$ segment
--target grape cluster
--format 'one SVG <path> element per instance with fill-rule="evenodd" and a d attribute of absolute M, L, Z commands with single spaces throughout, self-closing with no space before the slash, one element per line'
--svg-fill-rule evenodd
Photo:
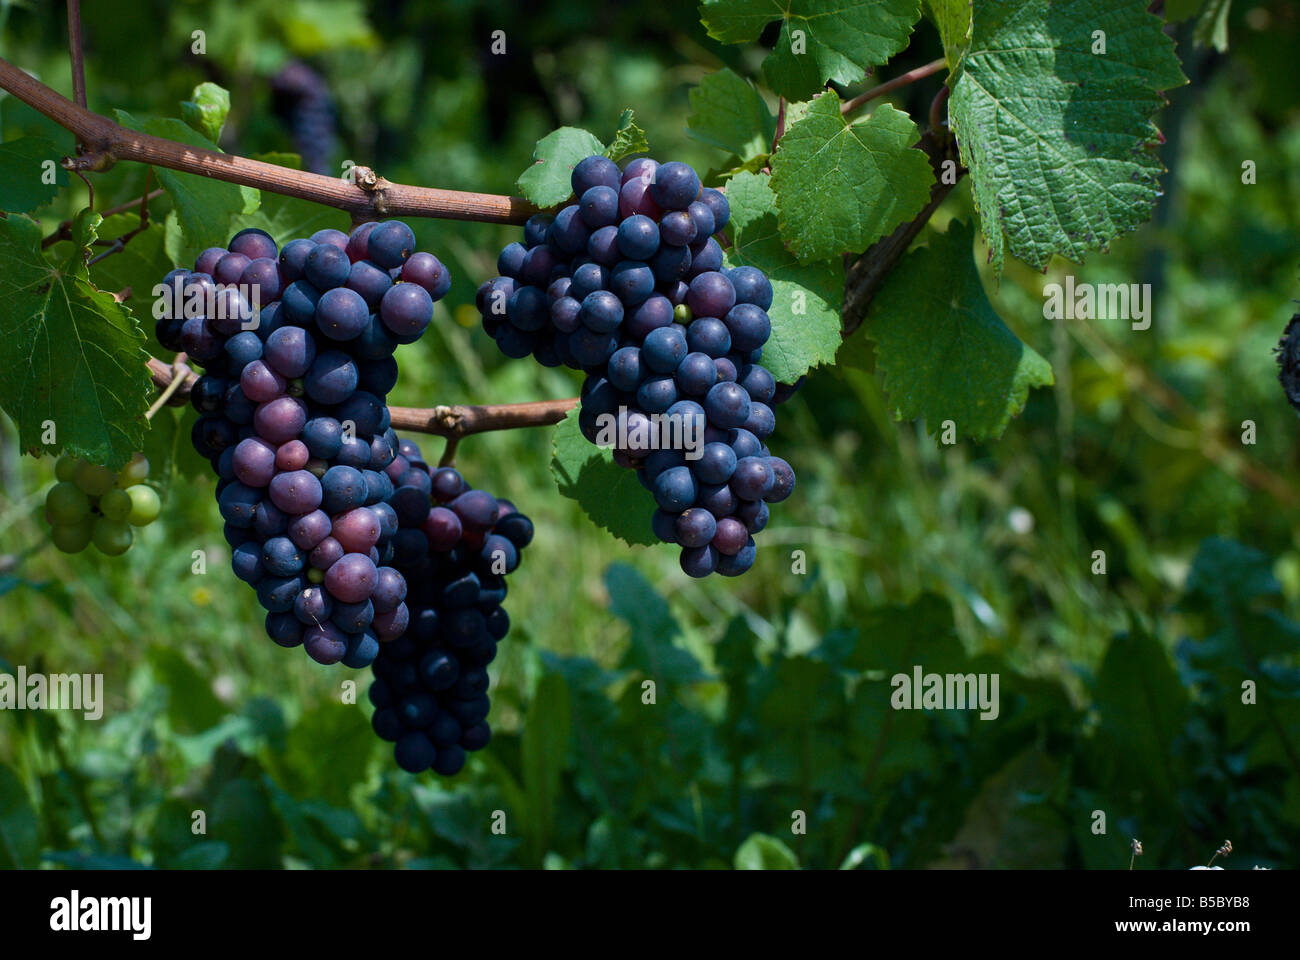
<path fill-rule="evenodd" d="M 566 365 L 585 372 L 579 423 L 586 438 L 597 443 L 604 423 L 616 424 L 615 462 L 636 472 L 657 503 L 652 526 L 660 540 L 680 545 L 682 570 L 694 577 L 741 574 L 751 567 L 756 551 L 753 536 L 768 523 L 768 504 L 786 499 L 796 481 L 789 463 L 771 455 L 764 442 L 775 428 L 776 381 L 759 362 L 771 331 L 772 286 L 763 272 L 749 265 L 726 269 L 716 235 L 730 220 L 729 203 L 720 191 L 705 187 L 689 164 L 637 158 L 621 169 L 606 157 L 590 156 L 576 164 L 571 180 L 576 200 L 553 217 L 537 214 L 524 225 L 524 241 L 508 244 L 497 258 L 500 275 L 480 286 L 476 302 L 486 331 L 508 357 L 532 356 L 546 366 Z M 688 429 L 667 446 L 659 441 L 664 423 Z"/>
<path fill-rule="evenodd" d="M 227 247 L 204 250 L 192 270 L 173 271 L 163 282 L 174 293 L 155 331 L 164 348 L 184 351 L 206 371 L 191 388 L 191 402 L 201 415 L 191 435 L 196 449 L 211 462 L 218 476 L 217 498 L 236 576 L 255 587 L 270 638 L 284 647 L 303 645 L 314 661 L 360 668 L 374 661 L 381 642 L 398 638 L 407 626 L 406 580 L 391 564 L 399 521 L 391 504 L 398 442 L 385 400 L 397 378 L 395 347 L 418 340 L 432 318 L 434 304 L 450 287 L 449 274 L 435 256 L 414 250 L 415 238 L 406 223 L 361 224 L 351 235 L 328 229 L 278 248 L 267 233 L 254 229 L 240 231 Z"/>
<path fill-rule="evenodd" d="M 52 527 L 52 542 L 63 553 L 78 553 L 92 543 L 104 554 L 114 556 L 123 554 L 132 546 L 134 535 L 131 528 L 146 526 L 158 518 L 161 507 L 159 495 L 152 487 L 145 484 L 151 466 L 143 454 L 137 453 L 127 465 L 116 474 L 104 466 L 66 455 L 59 458 L 55 465 L 56 483 L 47 494 L 44 509 L 45 519 Z"/>
<path fill-rule="evenodd" d="M 404 635 L 382 646 L 372 666 L 375 677 L 368 694 L 376 709 L 371 722 L 378 736 L 393 743 L 396 761 L 405 771 L 417 773 L 430 768 L 442 775 L 456 774 L 465 762 L 466 752 L 483 748 L 490 739 L 487 669 L 510 625 L 502 604 L 506 596 L 505 576 L 518 567 L 522 551 L 533 539 L 533 524 L 510 503 L 470 487 L 456 470 L 446 466 L 430 471 L 415 444 L 403 438 L 389 473 L 399 478 L 391 499 L 400 527 L 393 541 L 393 564 L 407 578 L 410 624 Z"/>

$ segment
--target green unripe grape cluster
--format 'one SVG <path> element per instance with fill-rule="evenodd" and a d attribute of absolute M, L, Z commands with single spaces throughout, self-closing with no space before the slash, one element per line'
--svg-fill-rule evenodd
<path fill-rule="evenodd" d="M 149 462 L 138 452 L 123 469 L 115 474 L 105 467 L 66 455 L 59 458 L 55 468 L 57 483 L 50 489 L 45 502 L 45 519 L 51 526 L 53 544 L 64 553 L 78 553 L 92 543 L 105 555 L 116 556 L 126 552 L 133 543 L 133 527 L 144 527 L 158 518 L 162 504 L 157 492 L 145 483 L 149 472 Z"/>

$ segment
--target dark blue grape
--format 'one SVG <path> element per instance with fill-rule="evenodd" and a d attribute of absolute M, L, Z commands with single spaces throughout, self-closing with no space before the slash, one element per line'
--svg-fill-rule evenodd
<path fill-rule="evenodd" d="M 722 382 L 714 385 L 705 396 L 704 406 L 711 423 L 723 428 L 739 427 L 744 424 L 750 414 L 750 401 L 748 393 L 738 383 Z"/>
<path fill-rule="evenodd" d="M 580 161 L 574 168 L 571 177 L 571 184 L 575 197 L 581 197 L 592 187 L 603 185 L 618 191 L 622 175 L 617 166 L 612 160 L 601 156 L 590 156 Z"/>
<path fill-rule="evenodd" d="M 307 257 L 304 267 L 304 277 L 309 283 L 320 291 L 324 291 L 343 286 L 349 278 L 352 264 L 346 253 L 341 249 L 331 244 L 318 244 Z"/>
<path fill-rule="evenodd" d="M 403 222 L 394 220 L 378 224 L 369 234 L 367 244 L 369 258 L 383 269 L 391 270 L 402 266 L 415 249 L 415 237 L 409 226 Z"/>
<path fill-rule="evenodd" d="M 619 224 L 617 241 L 620 252 L 629 260 L 648 261 L 658 250 L 660 242 L 659 229 L 655 221 L 646 216 L 637 214 L 624 220 Z"/>
<path fill-rule="evenodd" d="M 675 161 L 659 164 L 654 174 L 654 178 L 649 187 L 650 196 L 658 206 L 666 210 L 684 210 L 700 196 L 701 186 L 700 179 L 694 170 L 687 164 Z"/>

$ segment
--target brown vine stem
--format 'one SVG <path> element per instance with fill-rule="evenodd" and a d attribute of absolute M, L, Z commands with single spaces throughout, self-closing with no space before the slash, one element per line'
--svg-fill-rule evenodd
<path fill-rule="evenodd" d="M 874 297 L 899 260 L 922 230 L 934 212 L 954 188 L 966 171 L 962 168 L 951 138 L 938 138 L 931 130 L 922 135 L 918 148 L 925 152 L 937 176 L 931 187 L 931 199 L 917 216 L 874 244 L 860 256 L 847 259 L 841 335 L 845 338 L 860 326 Z"/>
<path fill-rule="evenodd" d="M 88 106 L 85 81 L 83 42 L 80 8 L 80 0 L 67 0 L 67 6 L 70 60 L 75 104 L 84 109 Z"/>
<path fill-rule="evenodd" d="M 878 85 L 841 104 L 842 114 L 850 114 L 871 100 L 890 93 L 897 89 L 934 74 L 947 67 L 946 58 L 939 58 L 931 62 Z"/>
<path fill-rule="evenodd" d="M 466 405 L 443 405 L 427 408 L 389 407 L 392 428 L 456 439 L 483 432 L 553 425 L 564 419 L 568 412 L 578 405 L 578 397 L 565 399 L 506 404 Z M 176 371 L 164 361 L 152 357 L 146 362 L 154 384 L 165 391 L 171 388 L 178 372 L 182 381 L 163 402 L 174 406 L 183 404 L 197 375 L 185 364 Z"/>
<path fill-rule="evenodd" d="M 85 149 L 82 155 L 65 164 L 75 171 L 107 169 L 115 160 L 135 161 L 261 189 L 375 217 L 413 216 L 495 223 L 521 224 L 538 209 L 524 198 L 401 185 L 377 176 L 363 188 L 348 180 L 305 172 L 229 154 L 195 148 L 125 128 L 72 102 L 0 57 L 0 87 L 74 134 Z"/>

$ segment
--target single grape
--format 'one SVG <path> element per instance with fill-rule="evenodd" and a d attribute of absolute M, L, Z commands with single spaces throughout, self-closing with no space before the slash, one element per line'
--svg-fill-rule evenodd
<path fill-rule="evenodd" d="M 124 468 L 120 470 L 117 477 L 116 486 L 124 489 L 143 482 L 148 477 L 150 466 L 148 459 L 141 453 L 136 453 Z M 58 470 L 56 465 L 56 477 L 62 481 L 63 477 L 58 477 Z"/>
<path fill-rule="evenodd" d="M 116 476 L 112 471 L 101 465 L 84 461 L 78 464 L 73 483 L 85 494 L 90 497 L 100 497 L 114 487 L 116 483 Z"/>
<path fill-rule="evenodd" d="M 50 523 L 55 526 L 70 526 L 78 523 L 89 515 L 91 507 L 90 499 L 80 486 L 69 482 L 61 482 L 54 485 L 47 494 L 45 505 Z"/>
<path fill-rule="evenodd" d="M 94 523 L 91 540 L 100 551 L 109 556 L 117 556 L 123 554 L 131 547 L 133 540 L 133 534 L 128 524 L 122 520 L 116 520 L 101 516 Z"/>

